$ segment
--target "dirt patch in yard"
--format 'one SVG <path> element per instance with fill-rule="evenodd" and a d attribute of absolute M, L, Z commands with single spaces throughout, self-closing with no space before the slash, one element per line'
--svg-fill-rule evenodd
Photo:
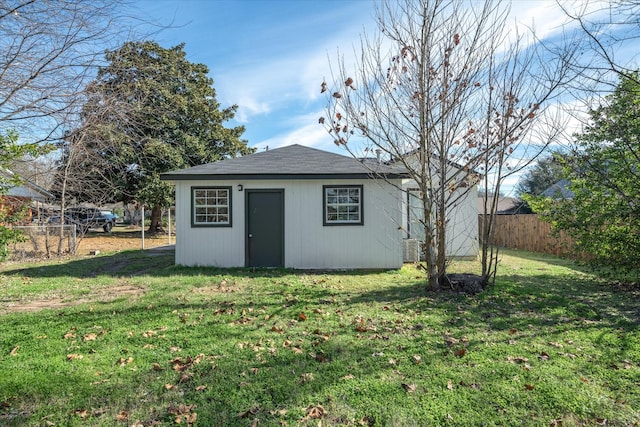
<path fill-rule="evenodd" d="M 124 297 L 137 298 L 145 294 L 146 288 L 122 284 L 115 286 L 99 288 L 80 298 L 75 298 L 71 296 L 56 296 L 55 298 L 11 301 L 0 302 L 0 314 L 14 312 L 29 312 L 47 309 L 60 309 L 86 303 L 95 303 L 108 302 Z M 67 260 L 80 260 L 89 258 L 97 253 L 101 254 L 142 249 L 141 229 L 119 225 L 110 233 L 105 233 L 101 231 L 89 231 L 82 239 L 78 239 L 78 246 L 75 254 L 66 253 L 60 257 L 52 257 L 52 259 L 59 258 Z M 152 249 L 147 252 L 148 256 L 156 256 L 166 253 L 165 249 L 169 244 L 167 235 L 150 235 L 145 232 L 145 249 Z M 40 252 L 33 256 L 33 247 L 25 246 L 22 255 L 15 257 L 13 261 L 9 261 L 5 263 L 10 264 L 17 261 L 22 263 L 29 260 L 38 261 L 47 258 Z M 106 267 L 106 272 L 116 272 L 127 265 L 128 261 L 115 257 L 114 262 Z M 173 243 L 176 237 L 172 236 Z M 29 245 L 30 241 L 23 244 Z M 169 247 L 167 251 L 173 248 Z"/>
<path fill-rule="evenodd" d="M 86 303 L 94 303 L 109 302 L 124 297 L 128 297 L 135 299 L 145 294 L 146 290 L 145 288 L 128 285 L 117 286 L 101 288 L 92 293 L 81 298 L 73 298 L 72 300 L 65 298 L 39 299 L 27 301 L 18 301 L 9 303 L 8 305 L 0 308 L 0 313 L 23 312 L 31 312 L 46 309 L 58 309 L 70 307 Z"/>
<path fill-rule="evenodd" d="M 109 233 L 96 230 L 90 230 L 83 236 L 77 236 L 76 241 L 77 246 L 75 254 L 70 254 L 73 238 L 65 237 L 60 245 L 62 257 L 72 257 L 94 255 L 98 253 L 104 253 L 142 249 L 142 232 L 140 227 L 118 225 Z M 47 258 L 47 251 L 45 247 L 49 246 L 50 257 L 58 257 L 59 236 L 52 234 L 47 242 L 42 232 L 31 232 L 23 242 L 16 243 L 10 249 L 10 259 L 21 261 Z M 169 245 L 169 237 L 165 234 L 153 234 L 145 233 L 144 245 L 146 249 Z M 175 243 L 175 236 L 171 236 L 171 243 Z"/>

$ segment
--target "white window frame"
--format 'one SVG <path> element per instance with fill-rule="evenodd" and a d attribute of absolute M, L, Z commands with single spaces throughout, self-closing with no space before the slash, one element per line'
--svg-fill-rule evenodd
<path fill-rule="evenodd" d="M 232 227 L 232 187 L 191 187 L 191 221 L 192 227 Z M 199 199 L 204 199 L 204 203 L 198 204 Z M 205 217 L 205 220 L 197 220 L 201 217 Z M 226 203 L 222 202 L 226 199 Z"/>
<path fill-rule="evenodd" d="M 325 185 L 323 188 L 323 225 L 327 226 L 338 225 L 364 225 L 363 192 L 363 185 Z M 356 197 L 357 201 L 352 200 Z M 342 219 L 338 218 L 342 215 Z M 344 216 L 346 213 L 346 220 Z"/>

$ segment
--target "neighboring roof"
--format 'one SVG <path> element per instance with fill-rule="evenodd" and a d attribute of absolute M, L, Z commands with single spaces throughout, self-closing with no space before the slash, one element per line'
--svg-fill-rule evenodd
<path fill-rule="evenodd" d="M 14 186 L 9 186 L 5 194 L 7 196 L 18 197 L 41 201 L 48 199 L 53 199 L 54 195 L 38 185 L 25 178 L 20 178 L 21 184 Z M 17 175 L 8 169 L 1 169 L 0 173 L 7 178 L 12 179 Z"/>
<path fill-rule="evenodd" d="M 562 179 L 541 192 L 541 195 L 547 197 L 555 199 L 571 199 L 574 197 L 574 193 L 569 189 L 570 184 L 570 180 Z"/>
<path fill-rule="evenodd" d="M 421 150 L 417 148 L 410 151 L 400 156 L 394 156 L 386 163 L 392 165 L 397 163 L 401 163 L 402 158 L 407 158 L 414 155 L 418 155 Z M 449 159 L 446 160 L 448 165 L 460 170 L 465 170 L 465 166 L 458 163 Z M 471 170 L 471 173 L 480 177 L 483 175 L 474 170 Z M 438 161 L 438 157 L 434 154 L 431 154 L 431 157 L 435 160 L 433 161 Z"/>
<path fill-rule="evenodd" d="M 276 149 L 256 153 L 241 157 L 228 159 L 184 169 L 161 174 L 160 178 L 167 181 L 190 180 L 261 179 L 355 179 L 382 176 L 389 178 L 405 178 L 407 174 L 404 168 L 397 166 L 391 166 L 379 163 L 365 162 L 349 157 L 295 144 Z"/>
<path fill-rule="evenodd" d="M 497 200 L 496 214 L 510 213 L 514 213 L 521 207 L 522 203 L 519 199 L 511 197 L 499 196 Z M 477 200 L 478 204 L 478 213 L 485 213 L 485 208 L 484 206 L 485 200 L 483 196 L 479 195 Z M 489 205 L 491 202 L 491 198 L 487 201 Z M 489 207 L 488 205 L 487 211 Z"/>

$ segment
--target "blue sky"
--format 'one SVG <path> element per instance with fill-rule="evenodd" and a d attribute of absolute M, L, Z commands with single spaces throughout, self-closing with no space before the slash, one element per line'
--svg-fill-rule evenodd
<path fill-rule="evenodd" d="M 250 146 L 260 149 L 300 144 L 340 153 L 317 119 L 324 114 L 325 99 L 320 93 L 320 83 L 325 79 L 331 81 L 329 56 L 334 58 L 337 51 L 346 56 L 352 55 L 362 33 L 375 31 L 374 2 L 369 0 L 134 0 L 133 14 L 168 27 L 153 37 L 165 48 L 185 42 L 185 50 L 190 61 L 207 64 L 220 103 L 224 106 L 235 104 L 239 107 L 235 120 L 227 125 L 243 124 L 246 128 L 244 135 Z M 513 0 L 512 9 L 513 20 L 535 27 L 537 37 L 548 38 L 558 35 L 566 19 L 553 0 Z M 514 177 L 507 184 L 507 193 L 518 180 Z"/>
<path fill-rule="evenodd" d="M 328 54 L 335 54 L 337 48 L 351 52 L 364 27 L 372 24 L 373 4 L 370 0 L 289 1 L 243 0 L 235 1 L 217 0 L 149 1 L 136 1 L 138 13 L 162 24 L 171 24 L 172 28 L 164 30 L 154 38 L 166 48 L 185 41 L 185 50 L 190 61 L 207 64 L 213 79 L 219 102 L 224 106 L 235 104 L 239 106 L 235 122 L 246 127 L 244 136 L 251 146 L 263 148 L 267 145 L 272 148 L 297 143 L 324 149 L 336 148 L 331 139 L 317 122 L 323 106 L 323 100 L 320 96 L 320 83 L 328 74 Z"/>
<path fill-rule="evenodd" d="M 330 79 L 329 56 L 335 57 L 337 51 L 350 56 L 364 31 L 375 31 L 374 4 L 371 0 L 180 0 L 138 0 L 133 3 L 136 14 L 169 27 L 154 37 L 164 48 L 184 42 L 189 61 L 207 64 L 221 105 L 237 104 L 239 108 L 235 121 L 246 126 L 245 138 L 251 146 L 263 148 L 267 145 L 272 148 L 296 143 L 334 151 L 336 146 L 316 120 L 323 114 L 324 98 L 320 96 L 320 84 L 324 78 Z M 554 1 L 515 1 L 513 8 L 529 25 L 544 17 L 544 25 L 535 24 L 540 34 L 547 35 L 559 26 L 558 13 L 552 14 Z"/>

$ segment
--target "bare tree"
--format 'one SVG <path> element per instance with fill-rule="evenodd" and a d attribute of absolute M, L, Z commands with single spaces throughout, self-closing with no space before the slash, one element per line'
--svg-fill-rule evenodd
<path fill-rule="evenodd" d="M 425 242 L 423 247 L 429 289 L 439 290 L 449 282 L 446 275 L 447 261 L 446 247 L 448 228 L 456 209 L 482 176 L 493 174 L 489 190 L 498 195 L 500 184 L 510 169 L 506 161 L 516 148 L 514 141 L 521 141 L 543 102 L 549 100 L 567 74 L 551 70 L 540 75 L 552 80 L 530 78 L 536 71 L 525 72 L 538 57 L 521 55 L 517 37 L 509 37 L 507 21 L 510 9 L 504 3 L 488 0 L 482 3 L 445 0 L 409 0 L 396 3 L 386 2 L 376 9 L 379 33 L 374 37 L 363 36 L 352 72 L 343 57 L 337 59 L 338 66 L 331 87 L 324 81 L 321 89 L 328 94 L 327 116 L 320 120 L 338 145 L 355 154 L 360 146 L 364 152 L 381 152 L 386 158 L 404 166 L 419 191 L 422 207 Z M 545 69 L 539 60 L 534 65 Z M 528 88 L 534 82 L 537 88 Z"/>
<path fill-rule="evenodd" d="M 565 2 L 557 0 L 558 5 L 568 18 L 570 24 L 577 24 L 578 31 L 572 32 L 571 42 L 579 48 L 582 53 L 572 64 L 575 70 L 582 78 L 576 81 L 580 84 L 579 89 L 587 89 L 591 91 L 600 91 L 605 87 L 607 92 L 617 85 L 620 78 L 626 78 L 638 83 L 637 76 L 634 72 L 639 68 L 637 45 L 640 40 L 640 0 L 612 0 L 605 2 Z"/>
<path fill-rule="evenodd" d="M 515 36 L 501 56 L 491 58 L 488 73 L 487 90 L 484 91 L 485 115 L 478 120 L 479 131 L 474 134 L 474 143 L 482 149 L 477 168 L 483 173 L 481 198 L 484 202 L 480 218 L 480 234 L 482 275 L 487 284 L 494 282 L 499 259 L 499 248 L 492 244 L 495 231 L 495 217 L 500 192 L 506 179 L 519 173 L 546 152 L 550 144 L 559 142 L 565 128 L 566 118 L 562 118 L 562 108 L 548 108 L 555 105 L 565 90 L 565 85 L 573 79 L 572 65 L 576 52 L 573 48 L 566 49 L 559 57 L 543 56 L 546 52 L 538 47 L 529 45 L 524 37 Z"/>
<path fill-rule="evenodd" d="M 72 108 L 75 95 L 84 89 L 87 78 L 95 74 L 93 67 L 105 48 L 120 40 L 120 36 L 127 28 L 122 21 L 127 5 L 121 0 L 0 0 L 0 85 L 0 125 L 17 130 L 21 137 L 36 141 L 45 141 L 59 135 L 67 109 Z"/>

